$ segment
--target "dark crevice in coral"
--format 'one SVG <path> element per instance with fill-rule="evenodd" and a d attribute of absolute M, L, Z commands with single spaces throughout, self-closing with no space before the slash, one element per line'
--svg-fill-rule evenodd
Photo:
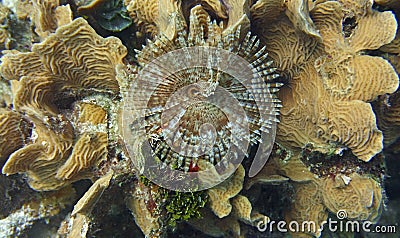
<path fill-rule="evenodd" d="M 348 17 L 344 19 L 342 23 L 342 30 L 346 38 L 350 37 L 357 26 L 358 23 L 357 22 L 355 17 Z"/>
<path fill-rule="evenodd" d="M 72 184 L 78 198 L 82 197 L 84 194 L 90 187 L 93 183 L 89 180 L 88 179 L 84 180 L 81 180 L 76 182 Z"/>
<path fill-rule="evenodd" d="M 294 191 L 293 187 L 290 183 L 286 182 L 278 185 L 266 185 L 256 184 L 249 190 L 242 192 L 246 197 L 248 197 L 253 205 L 253 210 L 258 212 L 262 214 L 268 214 L 268 217 L 273 221 L 282 221 L 286 219 L 284 214 L 292 202 L 293 198 Z M 284 237 L 285 234 L 274 230 L 271 232 L 268 230 L 261 232 L 256 227 L 242 224 L 247 232 L 245 238 L 251 238 L 255 237 L 259 238 L 274 237 L 272 238 Z"/>
<path fill-rule="evenodd" d="M 94 219 L 91 224 L 89 228 L 88 233 L 86 237 L 94 237 L 101 238 L 112 237 L 137 238 L 144 237 L 142 233 L 135 223 L 134 219 L 131 213 L 126 207 L 124 199 L 124 193 L 122 188 L 115 183 L 114 183 L 105 191 L 100 199 L 93 209 L 91 214 Z"/>
<path fill-rule="evenodd" d="M 34 199 L 37 194 L 34 190 L 31 189 L 21 175 L 17 175 L 7 176 L 0 174 L 0 205 L 1 203 L 0 210 L 0 219 L 4 218 L 14 211 L 21 208 L 21 206 L 32 199 Z"/>
<path fill-rule="evenodd" d="M 121 21 L 115 21 L 115 16 L 125 16 L 126 12 L 125 5 L 124 7 L 121 0 L 105 1 L 96 8 L 89 11 L 79 11 L 76 1 L 69 0 L 65 1 L 70 5 L 73 12 L 74 18 L 80 17 L 84 17 L 97 33 L 103 37 L 114 36 L 120 39 L 125 46 L 126 46 L 128 50 L 128 54 L 126 58 L 132 59 L 135 54 L 134 49 L 138 49 L 145 41 L 146 36 L 140 37 L 137 36 L 138 28 L 133 24 L 122 24 L 123 20 Z M 119 19 L 127 19 L 124 17 L 116 17 Z M 110 3 L 112 7 L 110 9 Z M 80 3 L 83 5 L 85 3 Z"/>
<path fill-rule="evenodd" d="M 387 197 L 391 200 L 395 200 L 400 199 L 400 162 L 399 164 L 400 153 L 396 153 L 398 154 L 388 154 L 386 155 L 387 175 L 385 182 L 386 192 Z"/>
<path fill-rule="evenodd" d="M 214 237 L 205 234 L 200 231 L 193 228 L 193 227 L 186 223 L 180 223 L 177 227 L 176 231 L 170 231 L 166 234 L 166 238 L 212 238 Z"/>
<path fill-rule="evenodd" d="M 63 110 L 69 109 L 71 110 L 73 109 L 73 105 L 76 101 L 81 100 L 81 97 L 78 96 L 74 94 L 68 94 L 62 95 L 59 94 L 55 100 L 54 102 L 58 109 Z"/>
<path fill-rule="evenodd" d="M 301 159 L 304 164 L 309 167 L 310 171 L 320 177 L 333 176 L 333 177 L 339 174 L 343 174 L 348 175 L 355 172 L 359 174 L 368 174 L 373 175 L 375 179 L 380 180 L 385 173 L 384 160 L 384 154 L 379 154 L 373 157 L 369 162 L 365 162 L 359 159 L 349 150 L 345 150 L 338 154 L 333 153 L 331 154 L 324 154 L 317 151 L 313 151 L 312 145 L 307 145 L 303 150 Z"/>

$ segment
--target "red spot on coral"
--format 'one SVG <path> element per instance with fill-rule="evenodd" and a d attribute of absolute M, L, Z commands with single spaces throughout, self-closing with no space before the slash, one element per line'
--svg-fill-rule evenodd
<path fill-rule="evenodd" d="M 149 212 L 150 210 L 150 214 L 151 212 L 152 214 L 157 206 L 155 201 L 151 198 L 147 201 L 146 202 L 146 207 Z"/>
<path fill-rule="evenodd" d="M 199 169 L 198 165 L 193 163 L 193 161 L 191 161 L 189 167 L 189 172 L 198 172 L 199 170 Z"/>

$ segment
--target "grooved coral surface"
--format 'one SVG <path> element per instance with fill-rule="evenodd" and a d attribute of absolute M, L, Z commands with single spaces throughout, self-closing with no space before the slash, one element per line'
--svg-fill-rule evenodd
<path fill-rule="evenodd" d="M 78 18 L 69 24 L 59 28 L 41 43 L 33 45 L 32 52 L 22 53 L 14 51 L 10 51 L 2 58 L 1 73 L 8 80 L 12 81 L 14 96 L 13 109 L 24 115 L 33 126 L 30 141 L 10 155 L 2 170 L 4 174 L 26 173 L 29 185 L 36 190 L 52 190 L 60 188 L 82 178 L 94 178 L 93 170 L 100 162 L 106 159 L 108 142 L 107 127 L 107 113 L 102 107 L 89 103 L 78 103 L 76 107 L 66 113 L 64 108 L 59 108 L 60 104 L 71 91 L 78 94 L 80 90 L 84 90 L 119 93 L 119 88 L 115 68 L 118 64 L 122 64 L 122 59 L 126 54 L 126 49 L 122 44 L 120 40 L 114 37 L 102 38 L 92 29 L 84 19 Z M 76 114 L 77 118 L 70 116 Z"/>
<path fill-rule="evenodd" d="M 19 81 L 13 82 L 13 86 L 15 89 L 14 100 L 13 104 L 15 109 L 19 111 L 39 118 L 47 116 L 56 116 L 59 112 L 57 108 L 53 103 L 55 90 L 54 89 L 54 82 L 52 78 L 46 77 L 32 77 L 22 76 Z"/>
<path fill-rule="evenodd" d="M 115 68 L 117 64 L 122 64 L 122 60 L 127 52 L 120 40 L 114 37 L 103 38 L 97 34 L 88 24 L 84 19 L 78 18 L 71 23 L 65 26 L 59 27 L 56 32 L 48 37 L 41 44 L 35 44 L 32 48 L 32 52 L 26 53 L 11 53 L 4 56 L 1 71 L 5 78 L 11 80 L 19 80 L 22 76 L 33 77 L 45 76 L 57 80 L 59 83 L 58 87 L 91 88 L 101 91 L 105 91 L 119 92 L 119 86 L 116 77 Z"/>
<path fill-rule="evenodd" d="M 207 191 L 209 196 L 210 206 L 215 215 L 221 218 L 228 216 L 232 212 L 232 207 L 230 199 L 234 197 L 241 191 L 243 187 L 243 183 L 245 172 L 243 166 L 239 166 L 236 171 L 231 177 L 220 184 L 212 188 Z"/>
<path fill-rule="evenodd" d="M 355 173 L 348 176 L 351 180 L 347 185 L 343 185 L 343 182 L 330 178 L 325 178 L 321 185 L 324 204 L 331 212 L 336 213 L 340 210 L 343 210 L 347 212 L 347 218 L 352 219 L 363 220 L 376 221 L 381 212 L 382 206 L 382 188 L 373 178 L 363 177 Z"/>
<path fill-rule="evenodd" d="M 281 122 L 278 127 L 278 139 L 287 145 L 299 148 L 303 147 L 307 142 L 311 142 L 325 150 L 328 144 L 335 142 L 343 144 L 350 148 L 361 160 L 368 160 L 382 149 L 382 133 L 377 129 L 375 116 L 370 105 L 359 100 L 349 101 L 335 100 L 333 96 L 326 92 L 321 81 L 318 79 L 318 75 L 315 69 L 309 66 L 307 70 L 303 71 L 299 76 L 293 79 L 291 88 L 283 88 L 280 94 L 283 103 L 283 107 L 281 111 Z M 307 83 L 303 83 L 305 79 Z"/>
<path fill-rule="evenodd" d="M 176 16 L 179 15 L 180 8 L 179 6 L 180 2 L 173 0 L 146 0 L 142 1 L 136 0 L 124 0 L 127 10 L 130 16 L 141 31 L 154 37 L 159 34 L 162 34 L 166 36 L 170 39 L 173 39 L 177 33 L 175 24 L 178 22 Z"/>
<path fill-rule="evenodd" d="M 68 159 L 63 166 L 61 166 L 57 172 L 56 178 L 61 178 L 70 179 L 78 174 L 83 170 L 87 169 L 99 163 L 102 159 L 104 160 L 107 153 L 107 133 L 98 132 L 93 134 L 87 133 L 82 134 L 74 145 L 73 151 Z"/>
<path fill-rule="evenodd" d="M 257 226 L 260 221 L 269 221 L 268 217 L 254 211 L 251 203 L 247 197 L 242 195 L 238 195 L 232 199 L 233 212 L 236 217 L 240 220 L 250 225 Z"/>
<path fill-rule="evenodd" d="M 58 122 L 57 128 L 52 127 L 51 123 L 45 123 L 38 120 L 34 120 L 34 131 L 37 135 L 37 139 L 31 144 L 29 144 L 18 150 L 11 155 L 5 164 L 2 170 L 3 174 L 27 173 L 29 178 L 28 183 L 33 189 L 40 190 L 51 190 L 59 188 L 65 185 L 65 182 L 56 178 L 55 177 L 56 172 L 68 155 L 73 143 L 73 134 L 71 125 L 61 119 Z M 56 120 L 56 118 L 51 118 L 51 120 Z"/>
<path fill-rule="evenodd" d="M 392 12 L 378 12 L 372 9 L 368 1 L 359 1 L 355 4 L 344 5 L 336 1 L 322 1 L 315 3 L 309 14 L 321 38 L 311 36 L 304 27 L 297 26 L 295 20 L 282 14 L 278 17 L 280 26 L 258 25 L 258 32 L 271 51 L 271 56 L 282 71 L 282 75 L 288 78 L 289 82 L 287 86 L 282 89 L 279 96 L 283 103 L 277 134 L 277 140 L 285 146 L 292 149 L 300 149 L 308 143 L 314 143 L 317 148 L 326 153 L 331 149 L 343 147 L 350 148 L 359 159 L 368 161 L 383 149 L 383 137 L 381 131 L 377 128 L 375 115 L 369 103 L 380 95 L 394 92 L 399 84 L 399 79 L 395 71 L 389 62 L 380 57 L 365 55 L 364 50 L 376 49 L 394 39 L 396 33 L 397 23 Z M 346 17 L 354 16 L 356 27 L 343 27 Z M 296 2 L 288 1 L 288 9 Z"/>
<path fill-rule="evenodd" d="M 83 103 L 78 107 L 80 107 L 79 118 L 79 122 L 82 123 L 86 123 L 84 122 L 90 123 L 94 125 L 103 124 L 107 123 L 107 113 L 104 109 L 97 105 L 88 103 Z"/>
<path fill-rule="evenodd" d="M 59 6 L 59 0 L 32 0 L 33 9 L 32 20 L 35 26 L 35 32 L 43 39 L 50 35 L 52 33 L 60 26 L 68 24 L 72 21 L 72 12 L 68 5 L 64 6 Z"/>
<path fill-rule="evenodd" d="M 251 7 L 251 11 L 254 23 L 252 24 L 259 24 L 260 27 L 256 27 L 256 32 L 262 41 L 267 47 L 269 54 L 273 60 L 273 65 L 278 68 L 278 72 L 284 77 L 290 78 L 299 73 L 307 62 L 317 57 L 315 49 L 316 49 L 318 45 L 316 40 L 300 30 L 295 29 L 287 16 L 282 13 L 276 16 L 265 9 L 265 16 L 261 15 L 256 5 L 262 2 L 260 1 Z M 275 7 L 269 10 L 274 12 L 277 11 L 275 6 L 268 5 L 263 7 Z M 268 19 L 273 16 L 275 18 L 268 20 Z"/>
<path fill-rule="evenodd" d="M 385 146 L 389 146 L 393 144 L 398 140 L 400 133 L 400 92 L 398 89 L 394 94 L 382 97 L 377 103 L 375 109 L 378 118 L 378 122 L 379 128 L 383 131 L 384 137 L 384 142 Z"/>
<path fill-rule="evenodd" d="M 155 0 L 146 0 L 142 1 L 134 0 L 123 0 L 126 6 L 130 16 L 138 26 L 138 27 L 142 28 L 145 33 L 149 33 L 153 35 L 158 34 L 158 30 L 155 23 L 158 17 L 159 11 L 159 1 Z"/>
<path fill-rule="evenodd" d="M 102 161 L 106 159 L 108 142 L 108 136 L 106 132 L 95 131 L 91 132 L 87 132 L 83 129 L 84 133 L 80 134 L 76 141 L 72 152 L 70 156 L 57 172 L 56 177 L 62 179 L 70 179 L 82 172 L 90 168 L 94 167 Z M 83 103 L 79 105 L 79 114 L 78 123 L 81 123 L 83 127 L 91 127 L 103 124 L 104 125 L 107 121 L 107 112 L 102 108 L 100 106 L 88 103 Z"/>
<path fill-rule="evenodd" d="M 295 191 L 295 196 L 294 201 L 290 210 L 285 214 L 287 216 L 285 218 L 287 222 L 296 221 L 300 224 L 303 222 L 313 221 L 315 225 L 313 226 L 306 227 L 304 231 L 296 231 L 301 232 L 319 237 L 322 234 L 320 229 L 322 224 L 328 217 L 328 213 L 325 206 L 322 202 L 322 195 L 320 191 L 319 184 L 312 181 L 307 183 L 294 183 Z M 294 236 L 301 234 L 302 233 L 296 233 Z"/>
<path fill-rule="evenodd" d="M 0 165 L 2 165 L 5 160 L 11 153 L 20 148 L 24 146 L 28 141 L 31 132 L 29 122 L 19 114 L 15 112 L 9 111 L 4 109 L 0 109 Z"/>

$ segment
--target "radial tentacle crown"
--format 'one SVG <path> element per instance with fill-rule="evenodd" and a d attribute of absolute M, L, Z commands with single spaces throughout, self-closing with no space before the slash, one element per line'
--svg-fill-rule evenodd
<path fill-rule="evenodd" d="M 171 40 L 161 34 L 152 41 L 148 41 L 141 51 L 136 51 L 139 65 L 135 79 L 126 102 L 133 100 L 133 116 L 128 128 L 139 138 L 145 136 L 151 148 L 153 157 L 174 169 L 193 172 L 197 172 L 199 159 L 215 165 L 228 156 L 234 164 L 239 164 L 242 158 L 232 159 L 238 153 L 248 155 L 250 146 L 264 142 L 264 135 L 274 137 L 280 103 L 275 94 L 281 85 L 275 81 L 279 75 L 275 73 L 276 69 L 269 66 L 273 63 L 268 58 L 268 53 L 257 38 L 245 30 L 241 29 L 241 24 L 225 29 L 210 18 L 201 7 L 197 5 L 191 12 L 188 32 L 178 25 L 176 38 Z M 144 157 L 134 155 L 133 159 L 136 167 L 141 171 L 146 164 Z"/>

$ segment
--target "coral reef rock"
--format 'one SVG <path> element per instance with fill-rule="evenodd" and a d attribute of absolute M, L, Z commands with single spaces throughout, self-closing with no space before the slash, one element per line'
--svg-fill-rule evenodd
<path fill-rule="evenodd" d="M 106 111 L 98 106 L 83 103 L 75 106 L 78 116 L 74 119 L 68 120 L 69 114 L 64 114 L 64 109 L 59 107 L 68 98 L 71 92 L 79 93 L 85 90 L 103 92 L 119 92 L 119 86 L 116 76 L 115 66 L 122 63 L 122 58 L 126 55 L 126 50 L 119 39 L 111 37 L 105 39 L 97 35 L 84 19 L 78 18 L 69 24 L 58 28 L 55 32 L 46 38 L 42 43 L 33 45 L 32 52 L 22 53 L 12 51 L 3 56 L 1 68 L 2 75 L 8 80 L 12 80 L 14 92 L 14 110 L 24 114 L 27 121 L 34 125 L 30 137 L 30 143 L 12 153 L 3 168 L 4 174 L 24 173 L 28 175 L 30 186 L 37 190 L 51 190 L 59 188 L 74 181 L 84 178 L 91 178 L 90 169 L 104 159 L 107 153 Z"/>
<path fill-rule="evenodd" d="M 350 148 L 359 159 L 368 161 L 383 149 L 383 137 L 381 131 L 377 128 L 375 115 L 369 102 L 386 93 L 393 93 L 399 85 L 399 78 L 390 63 L 380 57 L 365 55 L 363 51 L 377 49 L 393 40 L 396 34 L 397 22 L 392 12 L 377 12 L 368 5 L 368 1 L 362 1 L 362 11 L 353 4 L 342 5 L 340 2 L 332 1 L 317 2 L 309 12 L 313 25 L 318 31 L 321 38 L 312 35 L 302 27 L 297 29 L 298 25 L 284 9 L 291 9 L 293 1 L 288 1 L 289 6 L 274 4 L 268 4 L 261 0 L 258 7 L 253 6 L 252 13 L 258 28 L 260 37 L 270 50 L 275 64 L 289 80 L 289 84 L 280 91 L 279 96 L 283 103 L 277 134 L 277 141 L 287 147 L 295 150 L 304 147 L 306 143 L 311 142 L 320 150 L 326 152 L 333 149 L 343 147 Z M 281 14 L 276 14 L 275 19 L 267 19 L 277 24 L 270 24 L 257 11 L 261 7 L 266 14 L 274 10 L 279 10 Z M 355 18 L 357 27 L 348 29 L 342 27 L 349 14 Z"/>

